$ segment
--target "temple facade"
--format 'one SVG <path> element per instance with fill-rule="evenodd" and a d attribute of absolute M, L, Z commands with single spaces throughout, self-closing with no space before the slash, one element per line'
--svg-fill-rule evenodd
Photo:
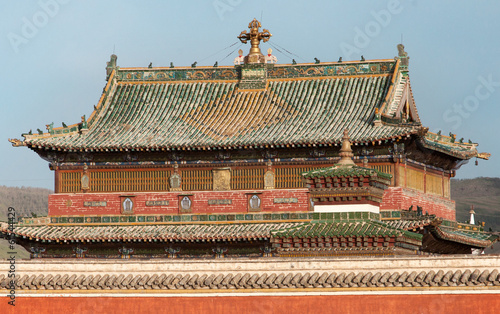
<path fill-rule="evenodd" d="M 62 127 L 46 124 L 47 132 L 25 133 L 22 140 L 12 139 L 13 146 L 27 146 L 49 163 L 55 177 L 55 193 L 49 196 L 49 217 L 23 219 L 13 232 L 35 256 L 81 257 L 138 256 L 146 257 L 239 256 L 379 255 L 445 253 L 468 253 L 483 249 L 496 241 L 496 236 L 484 233 L 481 226 L 460 224 L 455 221 L 455 203 L 450 197 L 450 180 L 461 165 L 473 158 L 488 158 L 490 154 L 477 152 L 477 143 L 428 131 L 419 118 L 409 79 L 409 58 L 402 45 L 398 45 L 398 56 L 390 59 L 374 60 L 279 64 L 270 50 L 265 56 L 259 49 L 260 42 L 269 40 L 272 35 L 255 20 L 237 37 L 244 43 L 251 42 L 250 54 L 235 57 L 235 66 L 123 68 L 118 66 L 116 55 L 112 55 L 106 67 L 107 84 L 90 117 L 82 116 L 79 123 Z M 4 234 L 12 233 L 2 226 Z"/>

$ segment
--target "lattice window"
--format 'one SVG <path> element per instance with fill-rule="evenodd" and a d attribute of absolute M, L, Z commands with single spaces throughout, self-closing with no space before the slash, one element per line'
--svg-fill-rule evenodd
<path fill-rule="evenodd" d="M 161 170 L 149 170 L 147 171 L 102 171 L 90 172 L 90 176 L 91 192 L 121 192 L 152 191 L 169 191 L 169 183 L 168 179 L 170 175 L 171 171 Z"/>
<path fill-rule="evenodd" d="M 303 181 L 302 173 L 305 172 L 316 169 L 320 168 L 322 167 L 299 167 L 297 168 L 276 168 L 275 171 L 276 176 L 275 177 L 275 186 L 277 189 L 298 188 L 302 188 L 307 186 Z"/>
<path fill-rule="evenodd" d="M 59 192 L 62 193 L 69 193 L 80 192 L 81 190 L 81 173 L 79 172 L 61 172 L 60 175 L 59 188 Z"/>
<path fill-rule="evenodd" d="M 393 175 L 393 170 L 392 165 L 372 165 L 371 168 L 379 171 L 385 173 Z"/>
<path fill-rule="evenodd" d="M 254 168 L 252 169 L 236 169 L 232 170 L 231 177 L 231 189 L 234 190 L 260 189 L 264 189 L 264 178 L 263 180 L 265 169 L 261 168 Z"/>
<path fill-rule="evenodd" d="M 194 191 L 213 190 L 213 175 L 211 170 L 185 170 L 181 172 L 182 190 L 187 191 Z"/>
<path fill-rule="evenodd" d="M 150 191 L 169 191 L 169 183 L 168 179 L 170 175 L 171 171 L 161 170 L 135 171 L 113 171 L 89 171 L 88 175 L 90 179 L 90 187 L 89 192 L 127 192 Z M 66 193 L 81 192 L 81 172 L 61 172 L 60 176 L 59 193 Z"/>

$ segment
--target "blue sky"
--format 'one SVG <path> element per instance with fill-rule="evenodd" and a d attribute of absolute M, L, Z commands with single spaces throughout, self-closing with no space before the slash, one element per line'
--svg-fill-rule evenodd
<path fill-rule="evenodd" d="M 22 1 L 1 1 L 0 6 L 0 70 L 1 112 L 0 119 L 0 185 L 15 186 L 32 186 L 53 188 L 53 174 L 48 168 L 48 164 L 27 148 L 12 148 L 7 138 L 21 138 L 21 133 L 39 128 L 45 130 L 45 125 L 54 122 L 54 126 L 78 122 L 83 114 L 88 117 L 97 103 L 105 83 L 105 65 L 113 51 L 118 55 L 118 65 L 122 67 L 146 66 L 151 62 L 156 66 L 167 66 L 172 62 L 179 66 L 187 66 L 196 61 L 201 65 L 212 65 L 216 60 L 221 65 L 230 65 L 237 52 L 224 59 L 238 44 L 229 49 L 223 49 L 238 41 L 237 37 L 253 18 L 262 19 L 262 25 L 273 34 L 270 42 L 295 54 L 297 62 L 312 62 L 316 56 L 322 61 L 357 60 L 362 54 L 367 59 L 392 58 L 397 55 L 396 45 L 402 40 L 410 57 L 410 75 L 415 99 L 422 122 L 433 131 L 450 132 L 479 143 L 479 151 L 493 154 L 489 161 L 480 161 L 477 167 L 472 160 L 458 171 L 458 179 L 485 176 L 500 177 L 500 149 L 497 138 L 500 133 L 500 42 L 498 38 L 500 2 L 496 1 L 289 1 L 253 1 L 231 0 L 199 1 L 132 1 L 26 0 Z M 291 63 L 291 58 L 274 50 L 279 63 Z M 246 53 L 250 47 L 246 45 L 241 47 Z M 264 51 L 271 46 L 263 44 Z"/>

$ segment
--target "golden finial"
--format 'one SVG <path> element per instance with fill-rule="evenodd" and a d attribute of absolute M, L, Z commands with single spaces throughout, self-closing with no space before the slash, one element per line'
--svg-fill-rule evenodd
<path fill-rule="evenodd" d="M 242 31 L 238 37 L 242 43 L 247 43 L 248 40 L 250 40 L 251 46 L 249 53 L 245 59 L 245 63 L 265 63 L 264 57 L 261 52 L 259 47 L 260 41 L 267 42 L 272 35 L 267 29 L 263 29 L 263 31 L 259 33 L 259 28 L 261 27 L 261 23 L 257 20 L 253 19 L 249 24 L 248 28 L 251 30 L 248 34 L 246 30 Z"/>

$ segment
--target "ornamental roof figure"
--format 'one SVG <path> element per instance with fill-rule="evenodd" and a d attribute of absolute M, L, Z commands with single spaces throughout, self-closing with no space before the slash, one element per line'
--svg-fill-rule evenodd
<path fill-rule="evenodd" d="M 351 147 L 351 144 L 349 140 L 348 129 L 346 129 L 345 128 L 343 137 L 342 146 L 339 154 L 341 157 L 340 161 L 337 163 L 340 165 L 348 167 L 351 167 L 355 165 L 354 161 L 352 159 L 353 155 Z"/>
<path fill-rule="evenodd" d="M 259 32 L 259 28 L 261 27 L 261 23 L 254 18 L 249 24 L 248 28 L 251 30 L 248 34 L 246 30 L 241 32 L 239 36 L 237 37 L 241 42 L 246 44 L 248 40 L 250 40 L 251 46 L 249 53 L 245 58 L 245 64 L 250 63 L 265 63 L 264 57 L 259 47 L 260 41 L 267 42 L 272 35 L 269 30 L 265 29 L 261 32 Z"/>

